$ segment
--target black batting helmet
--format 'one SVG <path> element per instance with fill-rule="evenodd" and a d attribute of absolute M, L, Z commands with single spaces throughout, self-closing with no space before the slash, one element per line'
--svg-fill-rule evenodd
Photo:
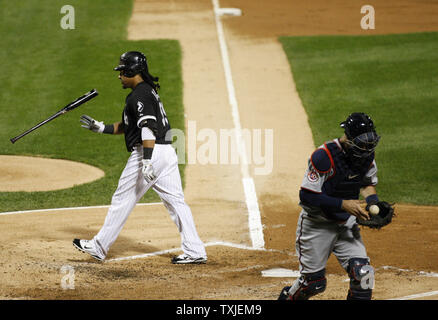
<path fill-rule="evenodd" d="M 127 77 L 133 77 L 137 74 L 141 74 L 143 72 L 148 72 L 147 60 L 145 55 L 143 53 L 136 51 L 130 51 L 123 53 L 120 57 L 120 61 L 118 66 L 113 69 L 116 71 L 123 71 L 123 75 Z"/>
<path fill-rule="evenodd" d="M 376 132 L 374 124 L 370 117 L 366 114 L 357 112 L 349 115 L 345 121 L 341 122 L 340 126 L 343 128 L 347 138 L 347 143 L 349 146 L 350 151 L 354 157 L 358 157 L 361 158 L 366 157 L 373 153 L 380 139 L 380 137 Z"/>

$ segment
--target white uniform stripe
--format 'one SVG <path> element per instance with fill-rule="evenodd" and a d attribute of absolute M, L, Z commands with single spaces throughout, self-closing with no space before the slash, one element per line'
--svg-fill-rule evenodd
<path fill-rule="evenodd" d="M 156 121 L 156 117 L 151 115 L 146 115 L 148 116 L 144 116 L 140 118 L 139 119 L 137 122 L 137 127 L 139 127 L 139 124 L 144 120 L 151 119 Z"/>

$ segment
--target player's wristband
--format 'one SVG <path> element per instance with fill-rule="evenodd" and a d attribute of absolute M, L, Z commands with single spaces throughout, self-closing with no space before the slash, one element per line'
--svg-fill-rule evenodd
<path fill-rule="evenodd" d="M 105 125 L 104 130 L 103 128 L 103 133 L 109 134 L 113 134 L 114 132 L 114 125 L 112 124 L 108 125 Z"/>
<path fill-rule="evenodd" d="M 367 204 L 374 203 L 378 202 L 379 200 L 377 194 L 373 194 L 371 195 L 367 197 L 366 197 L 365 201 L 366 199 Z"/>
<path fill-rule="evenodd" d="M 143 159 L 148 160 L 150 160 L 152 156 L 153 150 L 153 148 L 149 148 L 145 147 L 143 149 Z"/>

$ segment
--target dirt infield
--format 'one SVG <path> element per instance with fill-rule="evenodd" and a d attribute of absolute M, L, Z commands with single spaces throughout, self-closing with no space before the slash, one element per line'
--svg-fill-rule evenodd
<path fill-rule="evenodd" d="M 295 89 L 287 60 L 276 38 L 280 35 L 345 34 L 374 34 L 438 30 L 438 2 L 417 1 L 414 7 L 409 1 L 370 1 L 376 10 L 376 30 L 360 30 L 360 1 L 321 1 L 303 2 L 286 0 L 270 1 L 238 0 L 221 0 L 221 7 L 237 7 L 243 10 L 242 17 L 222 17 L 239 108 L 242 127 L 250 129 L 274 129 L 273 166 L 270 175 L 255 175 L 261 164 L 250 164 L 249 169 L 255 183 L 263 226 L 264 249 L 253 249 L 248 228 L 248 216 L 239 165 L 187 164 L 185 197 L 191 208 L 201 237 L 207 245 L 208 264 L 195 266 L 177 266 L 170 264 L 171 255 L 179 253 L 179 235 L 162 204 L 141 205 L 135 208 L 120 236 L 110 251 L 106 263 L 100 263 L 76 251 L 71 244 L 73 237 L 90 238 L 98 231 L 104 220 L 107 208 L 49 211 L 0 215 L 0 222 L 3 228 L 0 238 L 1 259 L 0 298 L 7 299 L 222 299 L 269 300 L 276 299 L 281 288 L 293 281 L 295 277 L 263 277 L 262 271 L 280 268 L 298 270 L 298 263 L 294 250 L 294 238 L 299 209 L 297 204 L 298 192 L 308 155 L 314 147 L 307 119 Z M 211 1 L 179 0 L 137 0 L 128 30 L 129 39 L 179 39 L 183 53 L 184 104 L 187 121 L 196 121 L 197 129 L 210 128 L 215 131 L 234 127 L 220 53 Z M 438 290 L 438 208 L 397 204 L 397 216 L 391 225 L 381 231 L 361 230 L 372 264 L 376 270 L 376 282 L 373 299 L 389 299 Z M 332 256 L 327 266 L 328 289 L 314 299 L 344 299 L 348 288 L 347 276 Z M 74 287 L 65 287 L 66 265 L 74 270 Z M 173 291 L 169 297 L 169 284 Z M 437 299 L 436 295 L 426 299 Z"/>

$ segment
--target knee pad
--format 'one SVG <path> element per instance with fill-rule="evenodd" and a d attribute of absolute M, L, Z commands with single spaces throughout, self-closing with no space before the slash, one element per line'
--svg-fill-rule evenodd
<path fill-rule="evenodd" d="M 305 274 L 296 280 L 292 286 L 289 291 L 289 296 L 291 300 L 306 300 L 315 295 L 324 291 L 326 287 L 327 282 L 325 276 L 325 269 L 318 272 L 309 274 Z"/>
<path fill-rule="evenodd" d="M 348 261 L 347 271 L 350 278 L 350 287 L 347 298 L 349 300 L 370 300 L 372 295 L 372 290 L 374 287 L 374 269 L 369 263 L 368 259 L 362 258 L 353 258 Z"/>

